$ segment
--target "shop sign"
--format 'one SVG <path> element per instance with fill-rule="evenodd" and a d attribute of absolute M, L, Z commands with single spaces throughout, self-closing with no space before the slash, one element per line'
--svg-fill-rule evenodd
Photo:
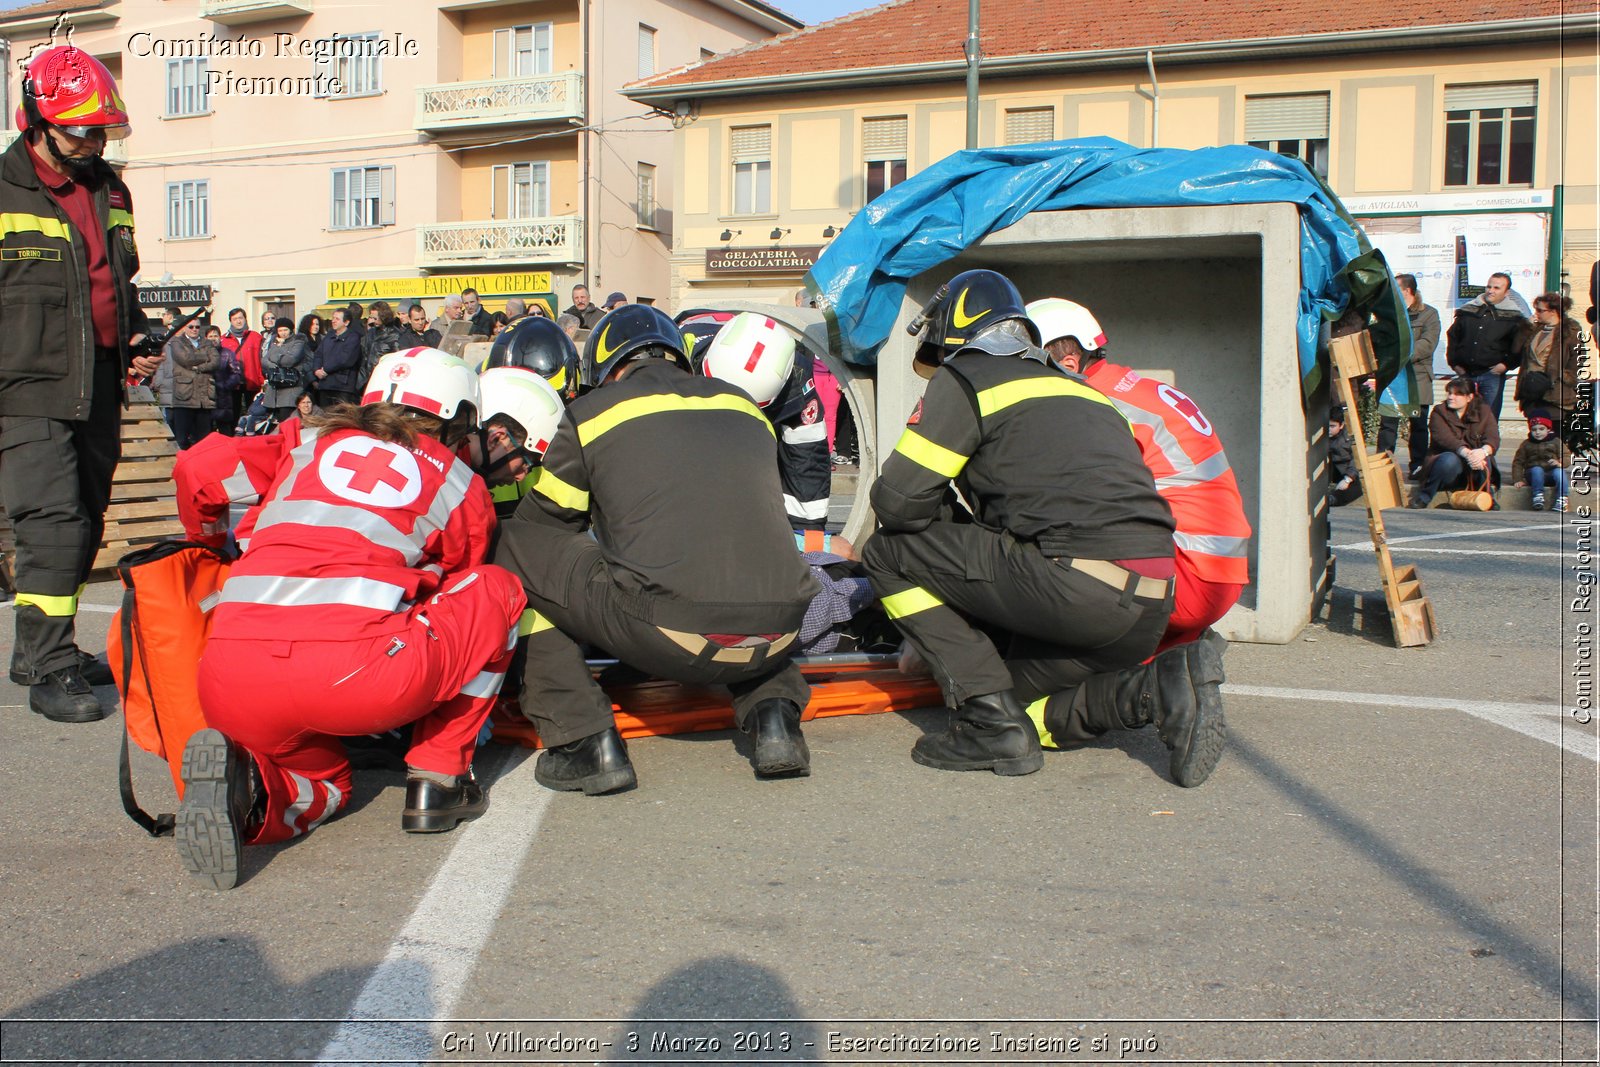
<path fill-rule="evenodd" d="M 713 275 L 740 273 L 749 274 L 804 273 L 813 267 L 823 251 L 823 246 L 798 246 L 794 247 L 759 247 L 708 249 L 706 253 L 706 274 Z"/>
<path fill-rule="evenodd" d="M 210 285 L 162 285 L 137 287 L 138 306 L 142 308 L 162 308 L 173 305 L 182 308 L 204 307 L 212 303 L 213 289 Z"/>
<path fill-rule="evenodd" d="M 434 275 L 394 278 L 330 279 L 327 284 L 327 300 L 331 303 L 430 297 L 439 298 L 459 293 L 466 288 L 474 288 L 481 296 L 518 295 L 552 292 L 552 275 L 549 271 L 461 275 Z"/>

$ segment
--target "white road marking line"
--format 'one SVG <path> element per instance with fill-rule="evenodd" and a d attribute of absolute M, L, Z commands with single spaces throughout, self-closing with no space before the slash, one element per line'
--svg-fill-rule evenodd
<path fill-rule="evenodd" d="M 1387 539 L 1390 545 L 1429 540 L 1484 536 L 1498 533 L 1558 530 L 1562 528 L 1561 524 L 1552 524 L 1541 523 L 1519 526 L 1510 526 L 1401 537 Z M 1328 546 L 1335 550 L 1357 548 L 1365 545 L 1370 548 L 1371 544 L 1370 540 Z"/>
<path fill-rule="evenodd" d="M 1557 551 L 1529 551 L 1474 549 L 1462 549 L 1446 547 L 1433 548 L 1427 547 L 1407 547 L 1401 555 L 1408 555 L 1421 553 L 1459 555 L 1479 555 L 1505 557 L 1524 557 L 1561 558 L 1564 553 Z M 1373 553 L 1375 549 L 1371 543 L 1339 547 L 1339 551 Z"/>
<path fill-rule="evenodd" d="M 393 1020 L 446 1020 L 451 1019 L 554 794 L 535 783 L 531 772 L 520 769 L 532 750 L 518 749 L 508 757 L 506 767 L 494 784 L 490 808 L 483 817 L 454 831 L 461 835 L 384 959 L 364 986 L 349 1014 L 321 1052 L 318 1063 L 385 1062 L 432 1062 L 439 1053 L 431 1025 Z"/>
<path fill-rule="evenodd" d="M 1568 718 L 1569 709 L 1557 704 L 1500 703 L 1395 694 L 1367 693 L 1224 684 L 1221 688 L 1225 694 L 1296 700 L 1314 700 L 1320 702 L 1444 710 L 1456 710 L 1561 748 L 1594 762 L 1600 762 L 1600 738 L 1581 730 L 1563 729 L 1564 724 L 1576 722 Z"/>
<path fill-rule="evenodd" d="M 107 605 L 89 604 L 80 602 L 77 609 L 81 612 L 85 611 L 98 613 L 111 614 L 120 610 L 120 606 L 116 605 Z"/>

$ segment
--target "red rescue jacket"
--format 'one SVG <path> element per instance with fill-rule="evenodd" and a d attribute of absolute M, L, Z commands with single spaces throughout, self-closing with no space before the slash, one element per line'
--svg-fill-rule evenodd
<path fill-rule="evenodd" d="M 1154 475 L 1157 490 L 1171 508 L 1176 524 L 1174 542 L 1178 553 L 1188 556 L 1193 574 L 1207 582 L 1248 585 L 1248 549 L 1251 532 L 1235 477 L 1213 426 L 1189 397 L 1171 386 L 1141 376 L 1126 367 L 1101 359 L 1086 369 L 1085 379 L 1112 402 L 1130 422 L 1144 461 Z"/>

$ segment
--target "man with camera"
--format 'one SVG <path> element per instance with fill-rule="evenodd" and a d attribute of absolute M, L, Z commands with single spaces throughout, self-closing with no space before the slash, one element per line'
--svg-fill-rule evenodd
<path fill-rule="evenodd" d="M 131 279 L 139 270 L 130 193 L 101 157 L 107 140 L 127 135 L 129 119 L 110 71 L 90 54 L 68 44 L 42 50 L 27 64 L 22 81 L 22 134 L 0 159 L 0 284 L 6 293 L 5 330 L 0 332 L 0 497 L 15 530 L 16 633 L 9 677 L 30 687 L 30 708 L 56 722 L 89 722 L 106 714 L 90 687 L 112 681 L 107 665 L 77 648 L 75 636 L 78 596 L 99 549 L 114 471 L 120 458 L 120 399 L 127 374 L 152 375 L 164 357 L 143 347 L 145 324 Z"/>

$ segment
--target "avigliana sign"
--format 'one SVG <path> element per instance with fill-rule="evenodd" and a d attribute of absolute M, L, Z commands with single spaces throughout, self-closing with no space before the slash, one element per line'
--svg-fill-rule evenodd
<path fill-rule="evenodd" d="M 487 274 L 443 275 L 391 278 L 332 279 L 327 282 L 327 300 L 331 303 L 428 297 L 441 298 L 471 287 L 483 296 L 539 294 L 551 292 L 552 275 L 549 271 Z"/>

